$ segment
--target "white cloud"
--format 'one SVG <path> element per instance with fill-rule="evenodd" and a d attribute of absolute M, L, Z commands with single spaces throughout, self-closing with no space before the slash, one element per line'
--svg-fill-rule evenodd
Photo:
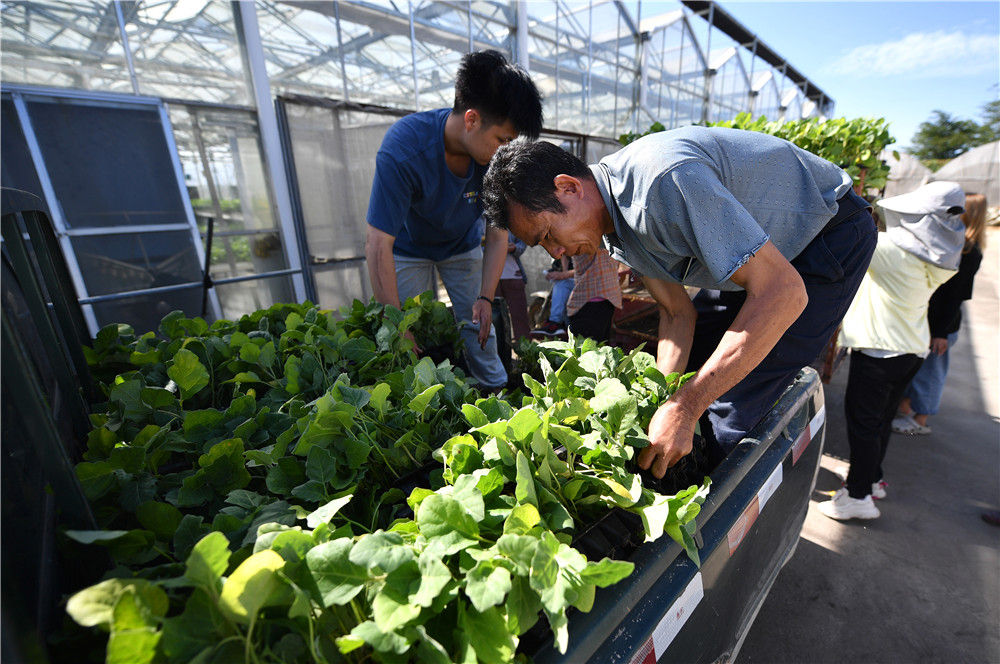
<path fill-rule="evenodd" d="M 826 73 L 864 77 L 900 76 L 910 78 L 923 78 L 949 76 L 965 76 L 997 71 L 1000 48 L 1000 39 L 997 35 L 981 34 L 968 35 L 960 31 L 947 32 L 938 31 L 926 33 L 912 33 L 898 40 L 856 47 L 826 67 Z"/>

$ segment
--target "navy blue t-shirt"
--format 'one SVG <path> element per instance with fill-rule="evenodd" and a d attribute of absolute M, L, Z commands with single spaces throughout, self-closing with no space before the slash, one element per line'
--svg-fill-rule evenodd
<path fill-rule="evenodd" d="M 446 165 L 444 147 L 444 129 L 450 108 L 410 114 L 396 122 L 388 131 L 376 156 L 376 168 L 367 216 L 367 224 L 395 237 L 393 253 L 408 257 L 441 260 L 470 250 L 479 245 L 485 229 L 479 195 L 486 168 L 472 161 L 469 170 L 464 177 L 456 176 Z"/>

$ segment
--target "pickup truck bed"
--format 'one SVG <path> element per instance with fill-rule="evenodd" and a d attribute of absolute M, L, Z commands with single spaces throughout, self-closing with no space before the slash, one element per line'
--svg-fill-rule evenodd
<path fill-rule="evenodd" d="M 591 612 L 571 617 L 569 647 L 564 656 L 550 647 L 534 655 L 537 664 L 575 663 L 606 664 L 652 664 L 656 662 L 733 662 L 758 611 L 782 567 L 795 551 L 818 471 L 825 435 L 825 411 L 822 384 L 816 371 L 806 367 L 787 390 L 768 416 L 712 473 L 712 488 L 697 519 L 702 564 L 700 570 L 675 542 L 666 537 L 639 547 L 631 557 L 636 572 L 622 582 L 599 592 Z"/>

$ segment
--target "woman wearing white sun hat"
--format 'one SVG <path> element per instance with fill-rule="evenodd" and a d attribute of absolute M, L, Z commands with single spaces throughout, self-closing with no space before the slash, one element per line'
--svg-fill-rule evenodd
<path fill-rule="evenodd" d="M 845 401 L 845 411 L 851 462 L 846 486 L 818 508 L 831 519 L 872 519 L 881 516 L 872 499 L 885 497 L 882 467 L 891 430 L 891 424 L 903 392 L 928 352 L 930 339 L 927 318 L 928 300 L 937 287 L 956 273 L 964 240 L 964 226 L 961 220 L 965 196 L 960 186 L 952 182 L 932 182 L 910 193 L 880 201 L 888 231 L 880 234 L 872 262 L 842 325 L 840 345 L 852 349 Z"/>

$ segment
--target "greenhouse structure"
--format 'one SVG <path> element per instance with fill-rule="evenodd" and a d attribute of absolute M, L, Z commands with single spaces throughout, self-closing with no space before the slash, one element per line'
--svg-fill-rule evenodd
<path fill-rule="evenodd" d="M 593 161 L 618 148 L 617 136 L 661 122 L 666 128 L 728 119 L 743 111 L 773 119 L 830 116 L 834 101 L 715 2 L 566 1 L 342 1 L 338 2 L 165 0 L 126 2 L 40 0 L 2 4 L 2 185 L 35 193 L 50 216 L 91 335 L 110 322 L 127 322 L 139 330 L 154 329 L 163 315 L 178 308 L 190 315 L 233 319 L 276 302 L 310 300 L 331 309 L 371 295 L 364 258 L 365 217 L 376 149 L 389 124 L 407 112 L 452 105 L 454 72 L 463 53 L 496 48 L 529 71 L 544 95 L 545 138 Z"/>

